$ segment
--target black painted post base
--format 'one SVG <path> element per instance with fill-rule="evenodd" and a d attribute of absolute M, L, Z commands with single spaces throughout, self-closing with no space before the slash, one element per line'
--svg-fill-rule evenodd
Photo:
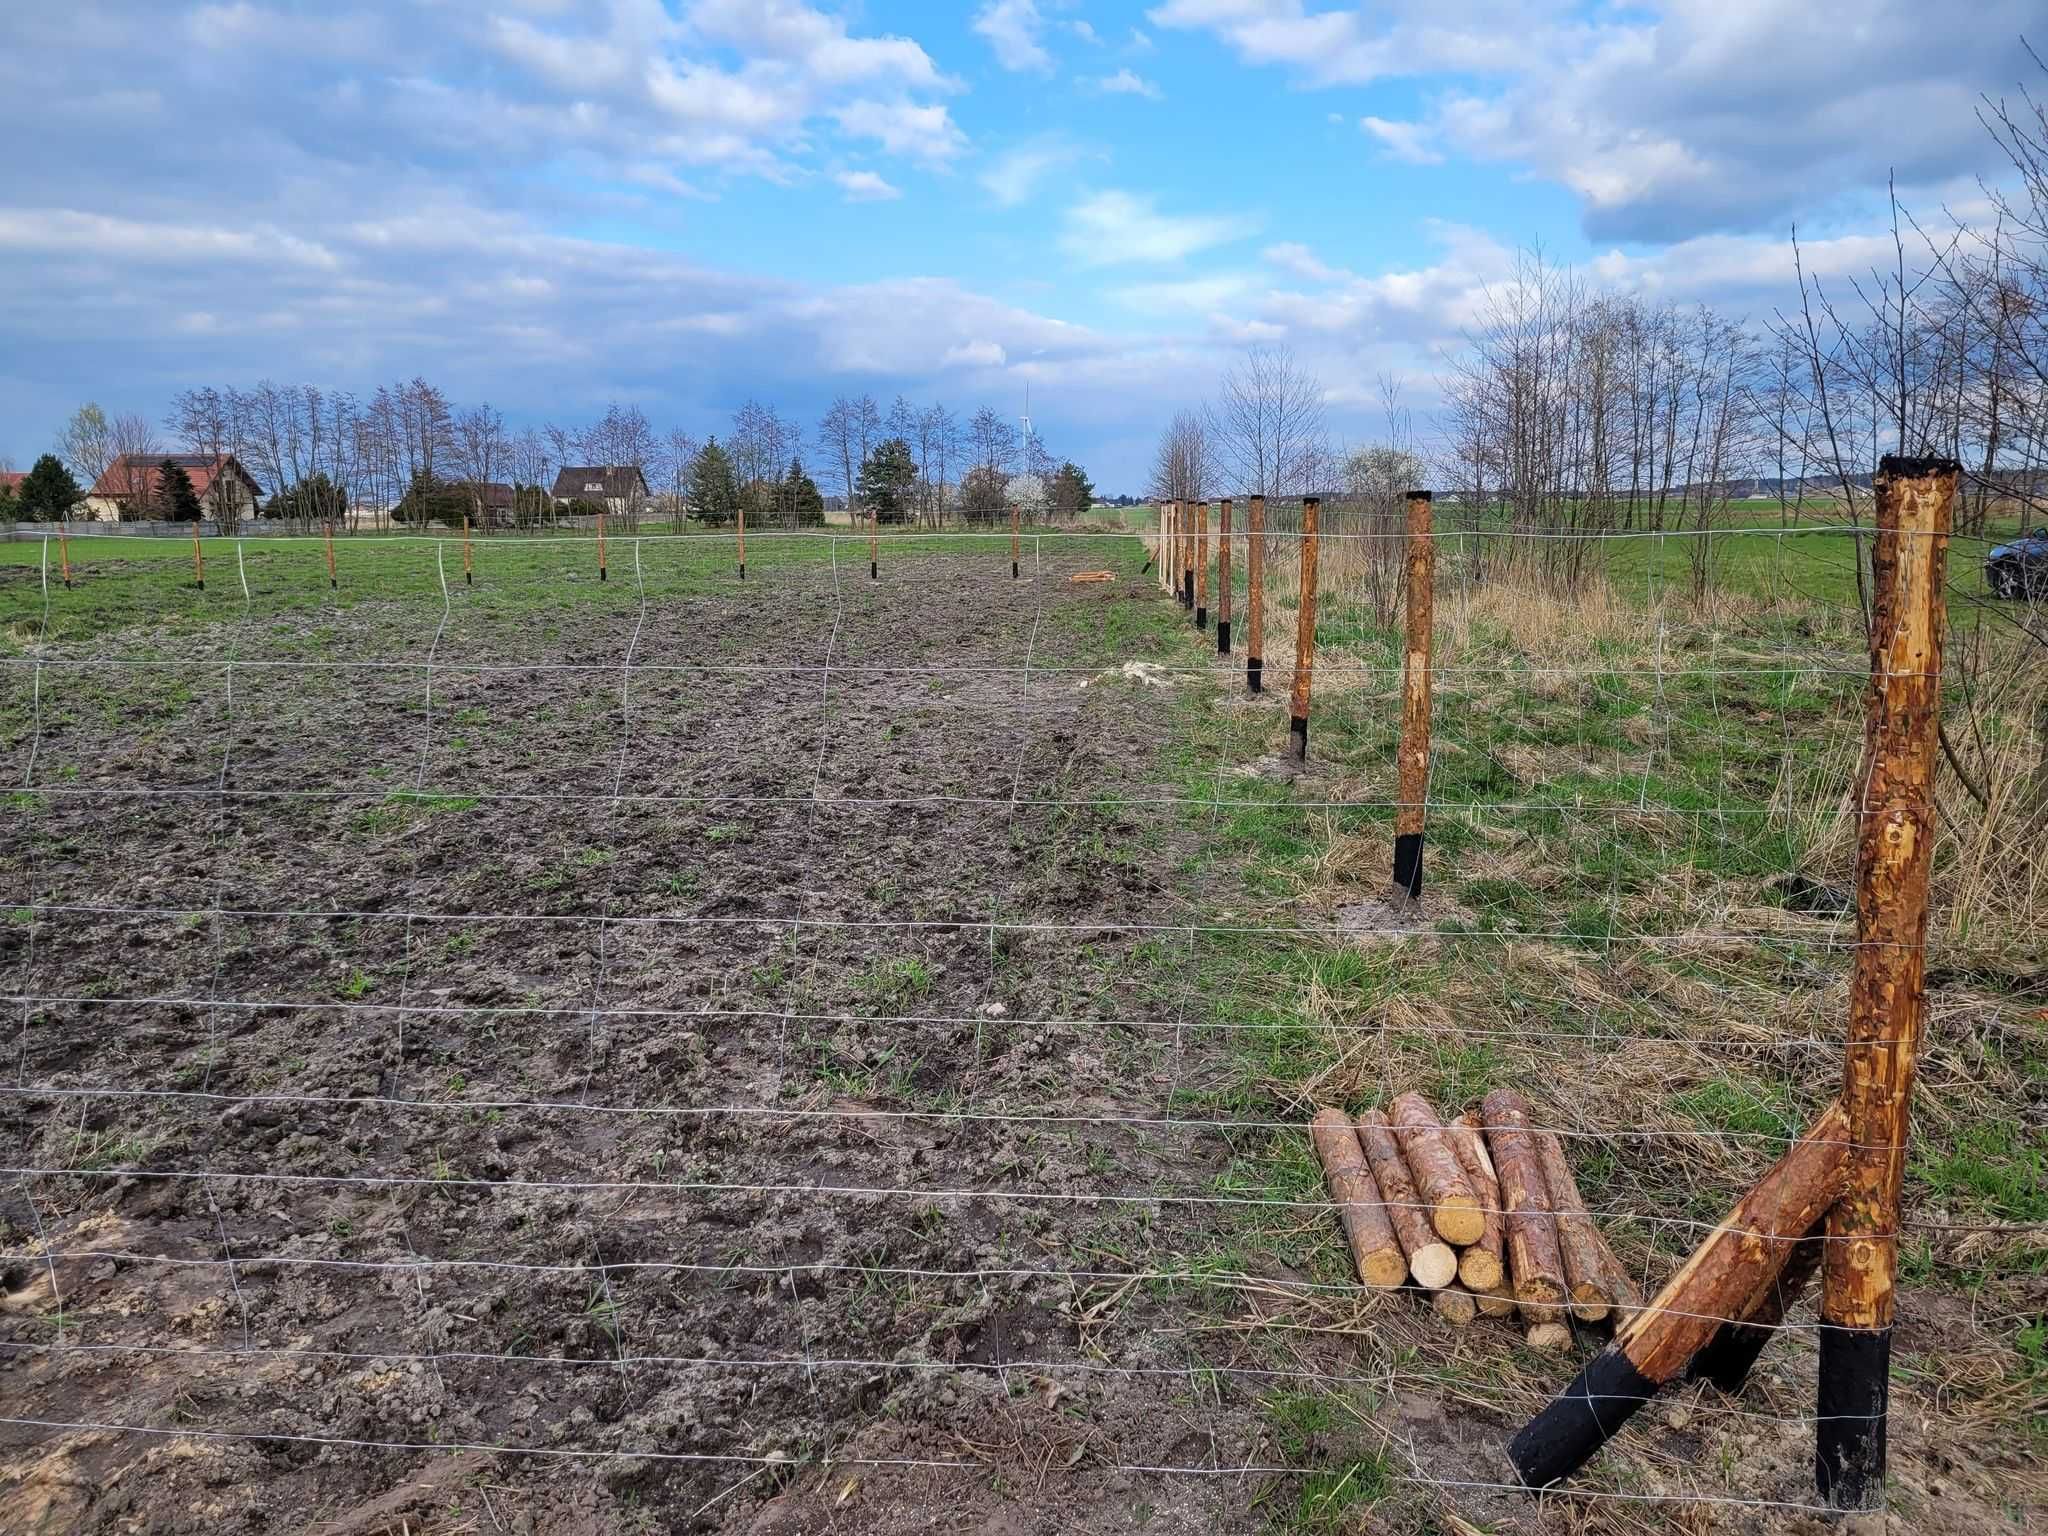
<path fill-rule="evenodd" d="M 473 572 L 465 572 L 465 579 L 466 585 L 473 586 Z"/>
<path fill-rule="evenodd" d="M 878 561 L 871 560 L 870 574 L 872 580 L 878 580 Z"/>
<path fill-rule="evenodd" d="M 1194 578 L 1192 572 L 1185 572 L 1184 577 L 1184 589 L 1182 597 L 1183 605 L 1192 610 L 1194 606 Z"/>
<path fill-rule="evenodd" d="M 203 578 L 195 580 L 195 588 L 202 591 L 206 588 Z"/>
<path fill-rule="evenodd" d="M 1154 563 L 1153 559 L 1148 557 L 1141 569 L 1141 576 L 1145 575 L 1149 573 Z"/>
<path fill-rule="evenodd" d="M 606 568 L 600 567 L 600 581 L 605 582 L 608 578 L 608 573 Z"/>
<path fill-rule="evenodd" d="M 1248 657 L 1246 670 L 1248 691 L 1254 695 L 1262 693 L 1262 681 L 1263 663 L 1261 657 Z"/>
<path fill-rule="evenodd" d="M 1610 1347 L 1588 1362 L 1576 1379 L 1514 1437 L 1507 1451 L 1521 1481 L 1530 1488 L 1542 1488 L 1569 1476 L 1585 1464 L 1657 1390 L 1657 1384 L 1644 1377 L 1623 1352 Z"/>
<path fill-rule="evenodd" d="M 1019 562 L 1013 560 L 1012 567 L 1012 572 L 1013 580 L 1020 578 L 1020 571 Z"/>
<path fill-rule="evenodd" d="M 1691 1359 L 1684 1374 L 1687 1381 L 1706 1381 L 1730 1396 L 1740 1392 L 1765 1347 L 1780 1333 L 1783 1317 L 1811 1281 L 1823 1258 L 1825 1219 L 1801 1241 L 1776 1281 L 1773 1295 L 1742 1321 L 1725 1323 Z"/>
<path fill-rule="evenodd" d="M 1205 606 L 1198 606 L 1195 611 L 1195 622 L 1198 629 L 1206 630 L 1208 622 L 1207 610 Z"/>
<path fill-rule="evenodd" d="M 1685 1378 L 1690 1381 L 1705 1381 L 1730 1396 L 1740 1391 L 1765 1346 L 1782 1330 L 1777 1325 L 1763 1326 L 1737 1322 L 1724 1324 L 1688 1365 Z"/>
<path fill-rule="evenodd" d="M 1292 717 L 1290 724 L 1289 754 L 1297 762 L 1305 762 L 1306 758 L 1308 733 L 1308 720 L 1304 717 Z"/>
<path fill-rule="evenodd" d="M 743 582 L 746 580 L 746 566 L 742 562 L 738 567 L 738 579 Z"/>
<path fill-rule="evenodd" d="M 330 584 L 332 590 L 338 591 L 338 579 L 332 578 L 331 577 Z"/>
<path fill-rule="evenodd" d="M 1884 1506 L 1891 1328 L 1871 1330 L 1842 1327 L 1822 1322 L 1819 1330 L 1818 1395 L 1816 1431 L 1816 1480 L 1819 1493 L 1830 1508 L 1843 1511 L 1876 1510 Z"/>
<path fill-rule="evenodd" d="M 1410 900 L 1419 900 L 1423 886 L 1423 833 L 1397 835 L 1394 848 L 1393 877 L 1395 887 L 1406 894 Z"/>
<path fill-rule="evenodd" d="M 1225 656 L 1230 655 L 1231 622 L 1226 619 L 1218 621 L 1217 631 L 1218 653 Z"/>

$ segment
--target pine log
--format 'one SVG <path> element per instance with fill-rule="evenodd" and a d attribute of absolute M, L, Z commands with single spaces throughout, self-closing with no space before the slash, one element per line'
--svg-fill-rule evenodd
<path fill-rule="evenodd" d="M 1460 1247 L 1480 1242 L 1486 1226 L 1481 1204 L 1435 1111 L 1419 1093 L 1409 1092 L 1395 1097 L 1390 1107 L 1390 1120 L 1419 1194 L 1427 1207 L 1434 1230 L 1447 1242 Z"/>
<path fill-rule="evenodd" d="M 1396 1237 L 1386 1209 L 1348 1117 L 1341 1109 L 1319 1109 L 1311 1123 L 1312 1142 L 1322 1167 L 1362 1284 L 1375 1288 L 1398 1288 L 1406 1279 L 1409 1263 Z"/>
<path fill-rule="evenodd" d="M 1753 1187 L 1648 1304 L 1617 1331 L 1610 1345 L 1585 1366 L 1573 1383 L 1518 1433 L 1508 1450 L 1521 1480 L 1530 1488 L 1546 1486 L 1574 1473 L 1664 1384 L 1676 1377 L 1725 1322 L 1741 1317 L 1740 1309 L 1784 1269 L 1795 1247 L 1840 1194 L 1850 1149 L 1845 1112 L 1838 1101 Z"/>
<path fill-rule="evenodd" d="M 1485 1097 L 1482 1107 L 1490 1149 L 1499 1178 L 1504 1227 L 1512 1287 L 1526 1322 L 1534 1329 L 1544 1324 L 1562 1324 L 1567 1293 L 1557 1231 L 1534 1137 L 1530 1134 L 1528 1103 L 1512 1090 L 1496 1090 Z"/>
<path fill-rule="evenodd" d="M 1572 1335 L 1568 1324 L 1553 1319 L 1533 1322 L 1526 1328 L 1525 1341 L 1530 1348 L 1547 1352 L 1569 1351 L 1572 1343 Z"/>
<path fill-rule="evenodd" d="M 1537 1150 L 1555 1213 L 1574 1317 L 1587 1322 L 1605 1321 L 1616 1304 L 1628 1305 L 1628 1294 L 1616 1294 L 1617 1280 L 1633 1292 L 1620 1265 L 1586 1209 L 1561 1141 L 1553 1130 L 1535 1132 Z"/>
<path fill-rule="evenodd" d="M 1456 1253 L 1437 1237 L 1416 1190 L 1397 1141 L 1384 1114 L 1374 1109 L 1358 1116 L 1355 1130 L 1402 1248 L 1407 1255 L 1409 1272 L 1417 1284 L 1432 1291 L 1444 1288 L 1457 1276 Z"/>
<path fill-rule="evenodd" d="M 1517 1304 L 1512 1294 L 1504 1284 L 1491 1291 L 1474 1293 L 1481 1316 L 1492 1317 L 1511 1317 L 1517 1312 Z"/>
<path fill-rule="evenodd" d="M 1483 1221 L 1481 1236 L 1459 1255 L 1460 1280 L 1479 1297 L 1480 1310 L 1491 1317 L 1512 1309 L 1512 1304 L 1498 1311 L 1489 1308 L 1488 1300 L 1502 1292 L 1506 1276 L 1499 1182 L 1477 1116 L 1468 1112 L 1445 1125 L 1446 1133 L 1479 1203 Z"/>
<path fill-rule="evenodd" d="M 1456 1328 L 1470 1325 L 1478 1314 L 1477 1300 L 1469 1291 L 1455 1282 L 1431 1294 L 1431 1304 L 1438 1316 Z"/>

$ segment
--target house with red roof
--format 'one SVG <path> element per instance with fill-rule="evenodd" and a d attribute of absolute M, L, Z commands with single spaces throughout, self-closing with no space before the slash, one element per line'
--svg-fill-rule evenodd
<path fill-rule="evenodd" d="M 225 509 L 233 519 L 256 516 L 262 488 L 233 455 L 157 454 L 119 456 L 94 484 L 83 502 L 88 517 L 101 521 L 141 521 L 164 517 L 164 498 L 161 492 L 162 467 L 167 461 L 184 469 L 208 519 L 218 519 Z"/>

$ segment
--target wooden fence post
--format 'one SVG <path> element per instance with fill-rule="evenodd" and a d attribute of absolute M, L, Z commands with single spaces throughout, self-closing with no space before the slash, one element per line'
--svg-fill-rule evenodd
<path fill-rule="evenodd" d="M 1179 583 L 1182 605 L 1192 612 L 1195 600 L 1194 565 L 1195 543 L 1193 529 L 1194 508 L 1192 503 L 1183 502 L 1181 506 L 1180 574 Z"/>
<path fill-rule="evenodd" d="M 878 537 L 879 515 L 878 507 L 870 507 L 870 566 L 871 580 L 878 580 Z"/>
<path fill-rule="evenodd" d="M 1319 498 L 1310 495 L 1302 500 L 1299 566 L 1299 600 L 1295 658 L 1290 701 L 1290 752 L 1295 761 L 1305 763 L 1306 757 L 1315 639 Z"/>
<path fill-rule="evenodd" d="M 1431 744 L 1434 551 L 1431 492 L 1411 489 L 1407 497 L 1406 598 L 1406 640 L 1403 674 L 1403 714 L 1398 753 L 1398 800 L 1393 861 L 1393 883 L 1410 901 L 1420 899 L 1423 883 L 1423 853 Z"/>
<path fill-rule="evenodd" d="M 1247 515 L 1248 638 L 1247 665 L 1248 691 L 1254 695 L 1262 692 L 1264 626 L 1263 560 L 1264 550 L 1264 496 L 1255 494 L 1249 500 Z"/>
<path fill-rule="evenodd" d="M 737 509 L 737 534 L 738 578 L 742 583 L 746 580 L 745 503 L 741 499 Z"/>
<path fill-rule="evenodd" d="M 1889 1363 L 1903 1172 L 1911 1092 L 1925 1013 L 1924 973 L 1945 614 L 1945 557 L 1960 466 L 1950 460 L 1885 457 L 1876 476 L 1877 530 L 1871 557 L 1873 612 L 1858 860 L 1857 945 L 1853 962 L 1843 1092 L 1851 1148 L 1842 1196 L 1828 1214 L 1819 1346 L 1816 1475 L 1820 1495 L 1834 1509 L 1855 1510 L 1881 1506 L 1886 1462 Z"/>
<path fill-rule="evenodd" d="M 203 554 L 200 537 L 200 523 L 196 520 L 193 524 L 193 553 L 196 589 L 204 590 L 205 583 Z"/>
<path fill-rule="evenodd" d="M 1197 628 L 1206 630 L 1208 622 L 1209 511 L 1208 500 L 1201 500 L 1196 504 L 1195 595 L 1195 620 Z"/>
<path fill-rule="evenodd" d="M 1232 587 L 1230 558 L 1232 499 L 1223 497 L 1219 503 L 1219 517 L 1217 569 L 1218 603 L 1218 654 L 1226 656 L 1230 654 L 1232 610 Z"/>
<path fill-rule="evenodd" d="M 600 581 L 607 581 L 607 563 L 605 521 L 605 514 L 601 509 L 597 514 L 596 530 L 597 534 L 597 547 Z"/>
<path fill-rule="evenodd" d="M 470 519 L 467 513 L 463 516 L 463 565 L 466 585 L 473 585 L 473 563 Z"/>
<path fill-rule="evenodd" d="M 63 585 L 68 591 L 72 586 L 68 555 L 68 521 L 60 516 L 58 536 L 60 551 L 60 572 Z"/>
<path fill-rule="evenodd" d="M 333 543 L 333 523 L 330 518 L 324 526 L 325 559 L 330 581 L 330 589 L 338 592 L 338 578 Z"/>
<path fill-rule="evenodd" d="M 1012 569 L 1013 580 L 1020 578 L 1020 510 L 1018 504 L 1012 503 L 1009 509 L 1010 513 Z"/>

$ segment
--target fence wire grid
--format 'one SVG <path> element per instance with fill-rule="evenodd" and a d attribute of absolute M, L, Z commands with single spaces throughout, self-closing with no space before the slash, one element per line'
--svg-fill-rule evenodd
<path fill-rule="evenodd" d="M 546 1523 L 577 1489 L 658 1510 L 667 1529 L 739 1529 L 772 1497 L 880 1531 L 921 1503 L 968 1510 L 1018 1500 L 1118 1529 L 1140 1506 L 1234 1528 L 1333 1529 L 1354 1508 L 1492 1523 L 1532 1507 L 1498 1448 L 1577 1368 L 1497 1324 L 1451 1329 L 1411 1295 L 1358 1286 L 1306 1135 L 1311 1112 L 1423 1091 L 1446 1118 L 1513 1085 L 1563 1139 L 1592 1212 L 1647 1296 L 1839 1087 L 1868 654 L 1858 567 L 1868 532 L 1825 525 L 1525 535 L 1439 509 L 1424 894 L 1391 897 L 1406 536 L 1369 509 L 1324 505 L 1308 763 L 1285 756 L 1300 586 L 1298 506 L 1271 503 L 1262 542 L 1265 691 L 1246 691 L 1247 546 L 1241 501 L 1231 543 L 1232 654 L 1172 603 L 1156 534 L 1034 529 L 1009 533 L 884 533 L 845 532 L 749 533 L 744 583 L 731 536 L 611 536 L 519 539 L 388 538 L 321 540 L 209 540 L 203 589 L 186 561 L 69 539 L 67 587 L 51 540 L 1 570 L 0 773 L 8 776 L 0 1001 L 19 1021 L 0 1095 L 0 1356 L 9 1380 L 0 1455 L 22 1488 L 60 1461 L 100 1480 L 137 1463 L 327 1518 L 438 1507 L 450 1530 Z M 2043 1189 L 2043 864 L 2021 838 L 2043 731 L 2039 621 L 1982 597 L 1980 541 L 1955 539 L 1948 684 L 1967 770 L 1945 778 L 1902 1269 L 1905 1364 L 1892 1415 L 1905 1488 L 1962 1428 L 2013 1436 L 1953 1479 L 1993 1511 L 2041 1494 Z M 1668 1513 L 1740 1530 L 1811 1508 L 1813 1303 L 1791 1312 L 1745 1391 L 1682 1388 L 1537 1510 L 1558 1522 Z"/>

